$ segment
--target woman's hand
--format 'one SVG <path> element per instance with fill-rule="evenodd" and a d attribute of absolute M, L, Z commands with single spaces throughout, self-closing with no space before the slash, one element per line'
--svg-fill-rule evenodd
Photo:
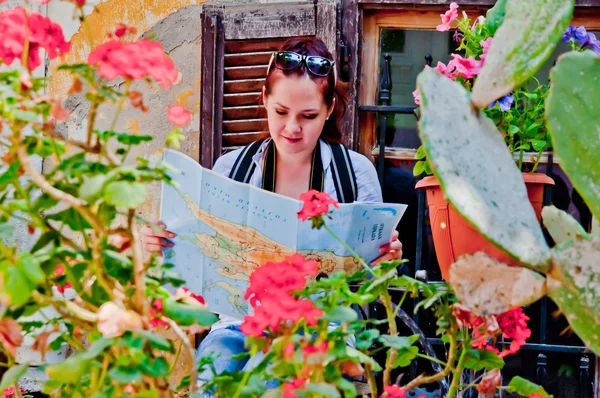
<path fill-rule="evenodd" d="M 148 225 L 145 225 L 140 229 L 142 246 L 144 250 L 150 253 L 158 253 L 162 254 L 164 248 L 169 248 L 174 246 L 174 244 L 166 239 L 174 238 L 176 235 L 166 229 L 166 225 L 162 222 L 157 222 L 158 229 L 153 228 Z"/>
<path fill-rule="evenodd" d="M 379 251 L 384 254 L 372 262 L 372 265 L 375 265 L 381 262 L 399 260 L 402 258 L 402 243 L 398 239 L 399 234 L 397 230 L 394 230 L 391 237 L 390 243 L 385 244 L 380 247 Z"/>

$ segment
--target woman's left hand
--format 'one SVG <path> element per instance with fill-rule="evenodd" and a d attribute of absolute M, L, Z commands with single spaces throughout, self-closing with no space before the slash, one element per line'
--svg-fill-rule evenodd
<path fill-rule="evenodd" d="M 384 254 L 372 262 L 372 265 L 375 265 L 381 262 L 387 261 L 400 260 L 402 257 L 402 243 L 398 239 L 399 234 L 397 230 L 394 230 L 391 237 L 390 243 L 385 244 L 380 247 L 379 251 Z"/>

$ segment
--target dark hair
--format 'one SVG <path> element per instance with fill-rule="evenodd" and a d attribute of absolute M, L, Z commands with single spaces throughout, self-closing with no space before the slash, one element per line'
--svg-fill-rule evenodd
<path fill-rule="evenodd" d="M 326 77 L 320 77 L 312 74 L 306 69 L 306 65 L 303 63 L 298 67 L 289 71 L 284 71 L 277 68 L 273 65 L 267 73 L 265 84 L 265 91 L 268 96 L 271 92 L 273 85 L 277 79 L 277 76 L 282 74 L 286 76 L 296 75 L 299 76 L 308 75 L 320 88 L 327 106 L 330 108 L 335 97 L 335 106 L 329 118 L 325 123 L 321 136 L 321 138 L 331 142 L 342 143 L 341 123 L 347 107 L 347 95 L 343 84 L 338 80 L 336 85 L 335 72 L 333 69 Z M 322 40 L 314 37 L 309 37 L 305 38 L 292 38 L 286 41 L 278 51 L 289 51 L 304 55 L 321 56 L 333 60 L 333 57 Z"/>

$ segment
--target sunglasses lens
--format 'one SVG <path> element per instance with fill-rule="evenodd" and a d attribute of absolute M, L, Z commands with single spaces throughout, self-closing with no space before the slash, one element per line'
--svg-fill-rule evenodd
<path fill-rule="evenodd" d="M 314 74 L 320 76 L 324 76 L 328 75 L 332 67 L 332 62 L 326 58 L 315 56 L 311 57 L 307 57 L 306 62 L 308 69 Z"/>
<path fill-rule="evenodd" d="M 302 59 L 300 55 L 294 53 L 288 52 L 279 52 L 276 56 L 275 61 L 277 67 L 283 70 L 289 70 L 293 69 L 298 66 Z"/>

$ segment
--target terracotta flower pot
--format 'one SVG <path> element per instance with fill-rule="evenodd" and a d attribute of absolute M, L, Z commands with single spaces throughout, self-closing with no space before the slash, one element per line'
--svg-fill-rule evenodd
<path fill-rule="evenodd" d="M 481 251 L 510 265 L 518 265 L 518 263 L 492 244 L 481 234 L 465 219 L 461 216 L 445 197 L 437 180 L 433 175 L 424 178 L 416 184 L 416 188 L 426 190 L 430 221 L 437 259 L 444 279 L 448 282 L 450 265 L 460 256 Z M 545 185 L 554 185 L 554 181 L 544 174 L 522 173 L 527 189 L 529 199 L 539 220 L 541 220 L 541 214 Z"/>

